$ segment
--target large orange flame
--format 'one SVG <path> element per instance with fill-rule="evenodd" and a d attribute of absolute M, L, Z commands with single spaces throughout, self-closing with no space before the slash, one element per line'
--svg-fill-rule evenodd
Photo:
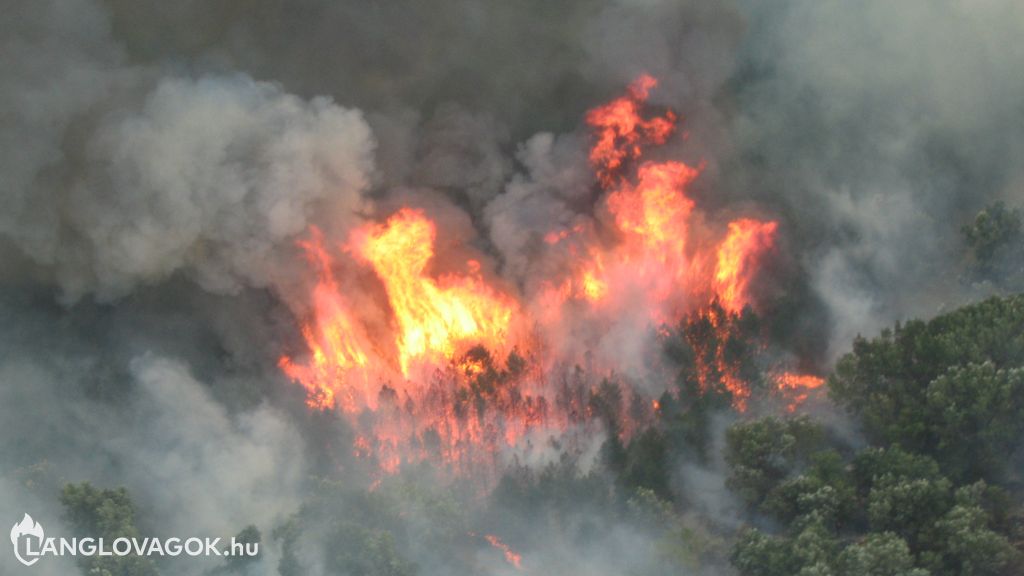
<path fill-rule="evenodd" d="M 437 362 L 453 358 L 460 345 L 482 344 L 491 349 L 502 349 L 516 307 L 514 301 L 491 288 L 479 275 L 479 263 L 469 261 L 470 274 L 459 277 L 449 275 L 436 279 L 427 274 L 427 267 L 434 255 L 435 225 L 420 211 L 404 208 L 389 218 L 386 224 L 356 233 L 356 250 L 372 267 L 383 283 L 399 330 L 397 341 L 400 368 L 408 376 L 411 361 L 418 360 Z"/>
<path fill-rule="evenodd" d="M 685 336 L 694 351 L 700 387 L 728 390 L 736 409 L 744 410 L 752 392 L 727 351 L 745 307 L 759 304 L 754 282 L 776 244 L 777 222 L 743 218 L 715 226 L 716 219 L 701 211 L 688 190 L 702 169 L 677 161 L 648 161 L 644 157 L 646 147 L 664 144 L 675 130 L 676 115 L 667 109 L 653 115 L 646 101 L 658 82 L 646 74 L 633 83 L 625 95 L 585 115 L 595 135 L 589 156 L 601 194 L 594 219 L 543 235 L 537 259 L 560 263 L 519 293 L 499 286 L 477 260 L 436 253 L 438 228 L 425 211 L 404 206 L 380 223 L 371 222 L 351 233 L 344 260 L 335 261 L 315 228 L 302 246 L 316 273 L 311 317 L 301 328 L 309 359 L 301 362 L 283 355 L 279 363 L 285 375 L 305 386 L 312 408 L 342 408 L 358 433 L 352 452 L 360 458 L 374 458 L 384 472 L 395 472 L 402 462 L 436 456 L 457 468 L 495 458 L 496 453 L 530 438 L 533 430 L 560 430 L 577 426 L 582 436 L 592 434 L 593 396 L 599 394 L 596 374 L 572 383 L 550 372 L 551 366 L 585 364 L 608 373 L 618 372 L 616 361 L 574 356 L 579 350 L 557 340 L 576 339 L 579 329 L 598 332 L 621 324 L 665 333 L 696 315 L 705 327 Z M 347 299 L 335 276 L 337 270 L 361 269 L 359 287 L 378 281 L 382 290 Z M 790 391 L 794 406 L 821 380 L 787 373 L 775 379 L 778 389 Z M 648 417 L 659 411 L 653 398 L 636 397 L 636 406 L 651 407 L 623 419 Z M 627 436 L 636 424 L 623 420 L 615 429 Z M 431 267 L 460 272 L 437 274 Z"/>

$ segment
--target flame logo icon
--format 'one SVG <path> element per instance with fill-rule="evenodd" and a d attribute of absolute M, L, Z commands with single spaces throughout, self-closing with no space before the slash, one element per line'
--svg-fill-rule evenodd
<path fill-rule="evenodd" d="M 31 566 L 39 560 L 38 557 L 28 561 L 22 558 L 18 544 L 19 539 L 23 536 L 33 536 L 37 538 L 42 542 L 44 535 L 44 531 L 41 525 L 34 521 L 30 515 L 26 513 L 21 522 L 14 524 L 11 530 L 10 536 L 16 558 L 26 566 Z"/>

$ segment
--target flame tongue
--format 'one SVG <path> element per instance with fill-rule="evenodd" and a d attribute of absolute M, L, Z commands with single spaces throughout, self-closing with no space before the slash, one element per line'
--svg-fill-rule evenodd
<path fill-rule="evenodd" d="M 596 139 L 590 153 L 590 159 L 597 169 L 598 180 L 606 186 L 612 184 L 618 174 L 628 161 L 640 157 L 643 145 L 664 143 L 674 130 L 676 117 L 673 112 L 667 110 L 663 116 L 646 119 L 642 117 L 641 112 L 650 92 L 657 84 L 657 80 L 648 75 L 643 75 L 631 85 L 627 95 L 590 111 L 585 119 L 596 130 Z"/>
<path fill-rule="evenodd" d="M 638 170 L 638 184 L 634 187 L 625 186 L 612 192 L 607 201 L 610 211 L 615 215 L 615 224 L 623 233 L 631 235 L 646 249 L 663 253 L 682 254 L 684 249 L 688 225 L 694 203 L 684 195 L 685 187 L 699 175 L 698 170 L 679 162 L 646 163 Z"/>
<path fill-rule="evenodd" d="M 775 376 L 775 381 L 777 386 L 777 390 L 783 394 L 789 401 L 787 408 L 788 411 L 792 412 L 810 397 L 812 392 L 822 387 L 825 382 L 823 378 L 812 375 L 789 372 L 784 372 Z"/>
<path fill-rule="evenodd" d="M 483 537 L 491 546 L 501 551 L 506 561 L 511 565 L 518 569 L 522 569 L 522 559 L 521 555 L 512 550 L 508 545 L 503 542 L 496 536 L 491 534 L 488 534 Z"/>
<path fill-rule="evenodd" d="M 308 259 L 316 268 L 318 279 L 312 294 L 312 302 L 315 315 L 311 322 L 302 326 L 302 335 L 309 349 L 310 361 L 308 365 L 296 364 L 289 356 L 282 356 L 278 364 L 287 376 L 300 383 L 307 389 L 309 405 L 318 409 L 335 406 L 335 391 L 340 388 L 342 392 L 341 404 L 351 410 L 358 404 L 372 401 L 373 394 L 363 378 L 363 386 L 359 386 L 360 379 L 352 376 L 353 369 L 366 367 L 369 362 L 369 343 L 361 326 L 351 313 L 348 305 L 342 296 L 333 272 L 331 257 L 324 247 L 322 235 L 318 229 L 312 228 L 310 240 L 300 243 Z M 341 382 L 347 382 L 344 387 L 336 386 Z"/>
<path fill-rule="evenodd" d="M 460 277 L 448 276 L 436 280 L 426 274 L 426 268 L 432 257 L 436 231 L 434 225 L 422 212 L 405 208 L 389 218 L 386 225 L 375 227 L 367 233 L 357 233 L 358 253 L 371 265 L 383 283 L 399 329 L 398 341 L 399 361 L 403 374 L 408 375 L 410 364 L 413 360 L 441 361 L 453 358 L 459 344 L 482 344 L 492 349 L 501 349 L 515 309 L 513 302 L 489 287 L 479 276 L 469 275 Z"/>
<path fill-rule="evenodd" d="M 749 292 L 749 285 L 763 256 L 773 248 L 777 229 L 777 222 L 763 222 L 751 219 L 741 219 L 729 223 L 727 237 L 718 249 L 714 283 L 722 305 L 728 311 L 738 313 L 752 301 Z"/>

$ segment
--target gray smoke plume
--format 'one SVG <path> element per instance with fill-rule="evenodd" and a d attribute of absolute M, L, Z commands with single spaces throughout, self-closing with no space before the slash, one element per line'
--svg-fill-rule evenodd
<path fill-rule="evenodd" d="M 12 53 L 26 55 L 5 60 L 1 94 L 13 126 L 3 132 L 5 187 L 4 237 L 53 274 L 69 303 L 89 293 L 105 300 L 125 295 L 139 283 L 156 283 L 182 269 L 208 290 L 234 293 L 242 286 L 267 286 L 282 267 L 274 254 L 305 229 L 315 211 L 336 214 L 342 227 L 360 203 L 372 170 L 373 139 L 361 114 L 338 107 L 324 96 L 307 101 L 283 92 L 278 86 L 238 74 L 190 78 L 127 64 L 113 40 L 105 36 L 104 20 L 89 3 L 42 3 L 13 10 L 15 18 L 7 20 Z M 65 26 L 75 32 L 67 37 L 59 33 Z"/>

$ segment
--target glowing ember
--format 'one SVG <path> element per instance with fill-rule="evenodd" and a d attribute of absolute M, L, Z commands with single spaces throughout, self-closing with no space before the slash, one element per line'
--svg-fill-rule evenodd
<path fill-rule="evenodd" d="M 506 561 L 511 565 L 518 569 L 522 569 L 521 562 L 521 555 L 513 551 L 508 545 L 504 543 L 495 535 L 487 534 L 489 535 L 484 535 L 484 539 L 492 546 L 502 552 Z"/>

